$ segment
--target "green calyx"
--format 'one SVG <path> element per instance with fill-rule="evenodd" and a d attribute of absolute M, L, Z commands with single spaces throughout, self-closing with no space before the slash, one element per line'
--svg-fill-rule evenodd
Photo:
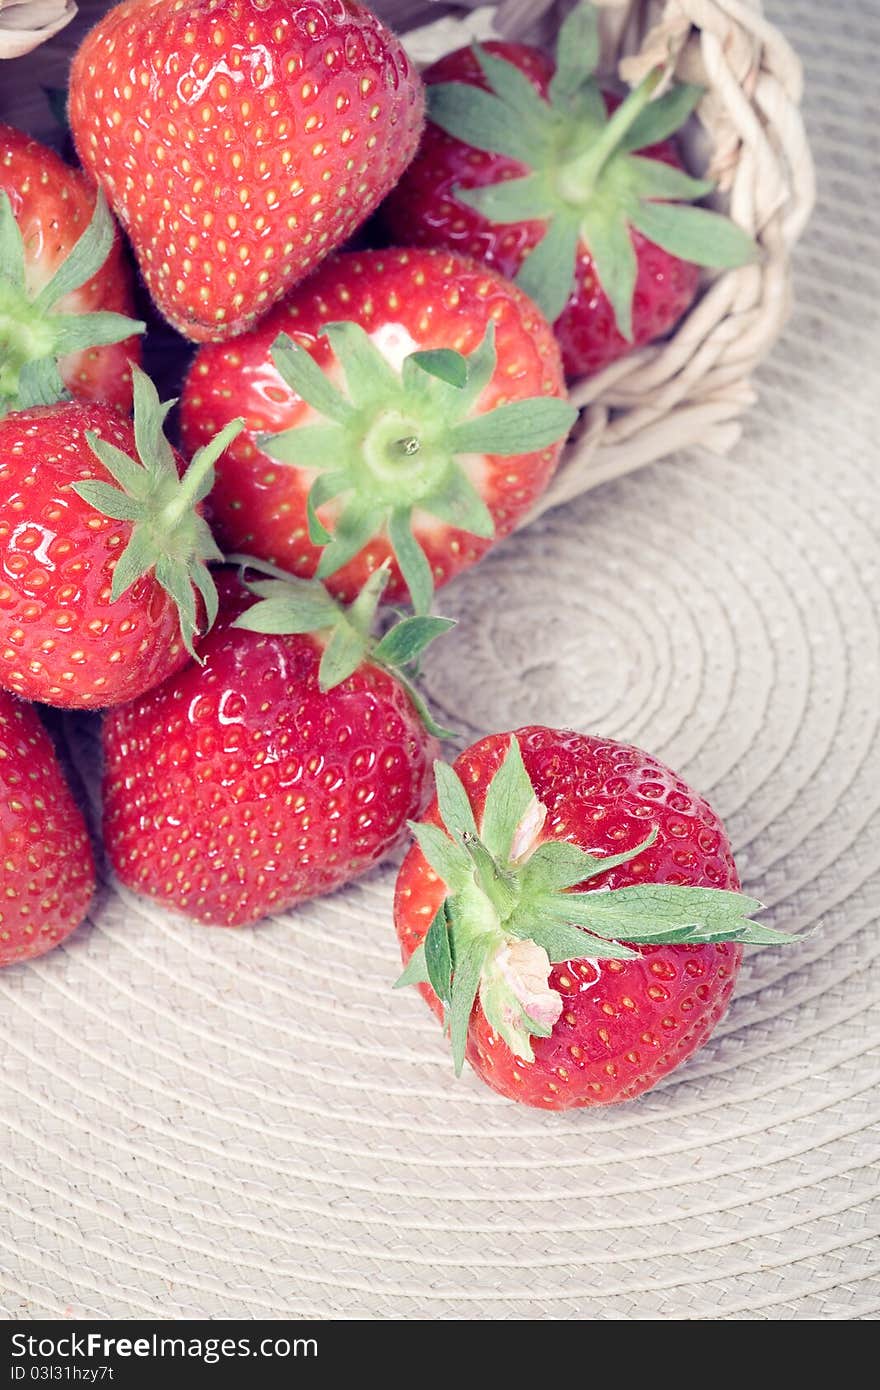
<path fill-rule="evenodd" d="M 130 539 L 115 565 L 110 600 L 116 601 L 139 579 L 150 572 L 176 605 L 180 620 L 181 635 L 188 652 L 195 657 L 194 640 L 199 634 L 197 593 L 203 598 L 207 631 L 212 626 L 218 610 L 217 591 L 206 562 L 224 559 L 198 509 L 214 483 L 214 462 L 245 426 L 241 419 L 232 421 L 206 445 L 195 453 L 183 477 L 179 476 L 173 451 L 163 432 L 164 419 L 175 401 L 161 403 L 152 381 L 133 365 L 135 458 L 92 431 L 86 431 L 86 442 L 114 481 L 93 480 L 72 484 L 73 491 L 102 514 L 132 524 Z"/>
<path fill-rule="evenodd" d="M 24 243 L 7 194 L 0 191 L 0 413 L 53 403 L 69 397 L 58 369 L 58 358 L 90 348 L 116 343 L 145 330 L 145 323 L 108 311 L 74 314 L 57 312 L 60 301 L 89 281 L 102 266 L 113 244 L 114 225 L 103 194 L 99 191 L 91 222 L 47 284 L 36 294 L 28 293 Z"/>
<path fill-rule="evenodd" d="M 413 682 L 421 655 L 434 640 L 455 626 L 453 619 L 423 615 L 402 618 L 380 638 L 371 635 L 377 611 L 388 577 L 387 565 L 372 573 L 355 600 L 348 607 L 334 600 L 321 581 L 296 578 L 270 564 L 244 555 L 231 555 L 227 562 L 240 565 L 242 584 L 259 600 L 234 620 L 233 626 L 253 632 L 278 635 L 315 634 L 324 644 L 318 675 L 319 688 L 325 693 L 344 683 L 365 661 L 387 670 L 406 690 L 428 732 L 443 740 L 455 734 L 437 724 Z M 247 571 L 258 573 L 261 577 L 249 579 Z"/>
<path fill-rule="evenodd" d="M 413 511 L 426 512 L 455 527 L 487 539 L 494 534 L 494 521 L 466 467 L 467 454 L 519 455 L 549 447 L 567 434 L 578 416 L 574 407 L 555 397 L 521 400 L 478 415 L 478 404 L 496 369 L 494 326 L 491 322 L 481 343 L 467 357 L 450 349 L 415 351 L 395 371 L 363 328 L 352 322 L 328 324 L 323 330 L 345 375 L 345 393 L 335 386 L 306 349 L 282 334 L 273 345 L 272 356 L 281 377 L 323 420 L 257 439 L 261 449 L 283 463 L 316 472 L 308 500 L 309 536 L 323 551 L 317 573 L 320 580 L 334 575 L 379 533 L 388 537 L 417 614 L 427 614 L 434 589 L 430 566 L 412 531 Z M 332 532 L 319 519 L 318 509 L 335 498 L 338 509 Z"/>
<path fill-rule="evenodd" d="M 459 200 L 497 224 L 544 220 L 545 234 L 524 261 L 516 280 L 552 322 L 560 315 L 573 289 L 578 244 L 587 245 L 600 282 L 613 307 L 619 332 L 632 341 L 632 313 L 637 264 L 631 236 L 632 227 L 673 255 L 704 267 L 731 268 L 755 259 L 756 247 L 744 231 L 724 216 L 689 204 L 710 194 L 713 186 L 665 163 L 640 156 L 635 152 L 672 136 L 690 116 L 703 92 L 698 86 L 678 85 L 653 98 L 664 70 L 652 70 L 609 117 L 594 71 L 600 55 L 594 4 L 584 2 L 569 14 L 559 33 L 556 71 L 545 101 L 526 76 L 511 63 L 474 46 L 489 92 L 464 83 L 439 83 L 428 87 L 429 119 L 447 133 L 479 149 L 504 155 L 530 168 L 528 175 L 482 187 L 455 191 Z"/>
<path fill-rule="evenodd" d="M 562 1008 L 561 996 L 548 985 L 551 966 L 564 961 L 637 958 L 632 944 L 690 944 L 726 941 L 765 946 L 785 944 L 802 938 L 750 921 L 763 904 L 740 893 L 724 890 L 651 883 L 609 890 L 598 887 L 582 891 L 578 887 L 647 851 L 657 838 L 656 827 L 637 847 L 613 856 L 596 856 L 569 842 L 541 838 L 546 811 L 538 800 L 525 768 L 517 739 L 513 735 L 505 758 L 489 786 L 479 828 L 464 786 L 450 765 L 435 762 L 437 796 L 442 828 L 427 822 L 410 827 L 426 859 L 447 888 L 447 895 L 396 987 L 428 982 L 444 1007 L 457 1075 L 463 1067 L 470 1016 L 477 996 L 490 1025 L 518 1057 L 532 1062 L 531 1036 L 549 1036 Z"/>

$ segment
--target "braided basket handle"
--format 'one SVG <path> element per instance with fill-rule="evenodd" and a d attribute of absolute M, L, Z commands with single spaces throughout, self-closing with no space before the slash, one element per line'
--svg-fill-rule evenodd
<path fill-rule="evenodd" d="M 23 56 L 57 33 L 71 21 L 77 12 L 77 7 L 73 0 L 0 0 L 0 60 Z"/>

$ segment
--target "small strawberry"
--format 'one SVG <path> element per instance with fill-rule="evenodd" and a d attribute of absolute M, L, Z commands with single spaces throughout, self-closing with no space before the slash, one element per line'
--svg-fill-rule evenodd
<path fill-rule="evenodd" d="M 12 127 L 0 125 L 0 412 L 60 400 L 66 386 L 78 400 L 104 402 L 130 411 L 132 402 L 130 362 L 140 362 L 140 334 L 146 325 L 130 318 L 132 303 L 131 279 L 118 232 L 104 200 L 82 173 L 65 165 L 54 152 Z"/>
<path fill-rule="evenodd" d="M 318 0 L 292 5 L 286 0 L 126 0 L 106 14 L 84 40 L 72 63 L 69 113 L 79 157 L 101 184 L 132 240 L 146 283 L 159 309 L 178 330 L 196 341 L 230 338 L 245 330 L 363 221 L 395 183 L 416 149 L 423 121 L 423 85 L 398 41 L 371 12 L 353 0 Z"/>
<path fill-rule="evenodd" d="M 564 731 L 531 726 L 511 735 L 489 735 L 465 751 L 453 766 L 435 764 L 437 795 L 398 876 L 394 916 L 407 969 L 398 984 L 419 984 L 427 1003 L 447 1017 L 457 1073 L 466 1057 L 487 1084 L 510 1098 L 549 1109 L 614 1103 L 640 1095 L 704 1043 L 728 1005 L 744 944 L 773 945 L 797 939 L 747 920 L 762 905 L 742 895 L 724 827 L 708 804 L 663 764 L 634 747 Z"/>
<path fill-rule="evenodd" d="M 390 250 L 346 254 L 333 258 L 250 334 L 228 345 L 204 347 L 197 356 L 182 395 L 182 436 L 194 448 L 234 414 L 244 416 L 249 430 L 219 460 L 210 514 L 222 544 L 263 558 L 296 574 L 324 579 L 343 598 L 357 593 L 369 574 L 393 557 L 388 599 L 409 593 L 418 612 L 427 611 L 434 585 L 441 585 L 481 557 L 494 541 L 508 534 L 547 486 L 576 412 L 567 402 L 558 351 L 548 326 L 525 295 L 484 268 L 447 252 Z"/>
<path fill-rule="evenodd" d="M 595 11 L 591 2 L 574 9 L 560 29 L 556 63 L 534 47 L 500 42 L 457 50 L 426 70 L 430 120 L 418 155 L 385 205 L 383 217 L 395 242 L 445 247 L 476 257 L 518 282 L 554 324 L 569 378 L 596 372 L 626 352 L 668 332 L 695 299 L 700 267 L 740 266 L 754 256 L 755 246 L 741 229 L 720 215 L 688 204 L 709 194 L 712 184 L 689 177 L 671 139 L 693 111 L 702 90 L 678 85 L 652 101 L 662 70 L 655 70 L 622 102 L 601 92 L 593 72 L 599 55 Z"/>
<path fill-rule="evenodd" d="M 319 582 L 292 579 L 261 565 L 271 576 L 242 585 L 233 574 L 220 575 L 221 609 L 218 621 L 199 649 L 203 666 L 192 665 L 140 699 L 112 711 L 105 721 L 104 839 L 113 867 L 123 884 L 207 925 L 242 926 L 338 887 L 367 870 L 399 840 L 409 818 L 423 805 L 436 729 L 402 670 L 451 623 L 439 618 L 406 618 L 376 643 L 368 635 L 386 575 L 377 572 L 349 609 L 340 608 Z"/>
<path fill-rule="evenodd" d="M 221 558 L 198 505 L 212 483 L 214 460 L 242 425 L 235 421 L 195 456 L 182 478 L 184 462 L 163 436 L 162 425 L 170 403 L 162 406 L 149 378 L 134 368 L 134 424 L 112 407 L 71 402 L 10 413 L 0 421 L 0 685 L 32 700 L 60 706 L 92 708 L 131 699 L 164 678 L 192 655 L 201 608 L 209 626 L 216 611 L 216 593 L 205 561 Z"/>
<path fill-rule="evenodd" d="M 49 738 L 33 708 L 0 691 L 0 858 L 3 864 L 3 895 L 0 901 L 0 967 L 41 956 L 69 935 L 82 922 L 95 886 L 92 853 L 84 821 L 65 780 Z"/>

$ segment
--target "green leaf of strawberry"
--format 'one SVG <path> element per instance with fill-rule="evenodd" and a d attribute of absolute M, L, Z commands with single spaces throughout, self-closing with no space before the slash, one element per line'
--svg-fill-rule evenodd
<path fill-rule="evenodd" d="M 703 92 L 692 85 L 673 86 L 660 97 L 653 96 L 664 72 L 655 68 L 610 114 L 594 73 L 599 54 L 595 5 L 583 2 L 570 13 L 559 32 L 555 74 L 541 87 L 520 50 L 506 56 L 474 44 L 472 52 L 481 80 L 428 80 L 430 122 L 458 142 L 496 158 L 500 167 L 495 181 L 486 180 L 484 164 L 476 187 L 452 187 L 455 200 L 478 213 L 491 227 L 544 225 L 536 242 L 531 233 L 515 280 L 554 322 L 575 292 L 578 257 L 587 253 L 613 308 L 617 329 L 626 340 L 634 341 L 633 302 L 639 266 L 631 232 L 639 232 L 662 250 L 694 265 L 726 269 L 744 264 L 755 257 L 755 244 L 738 226 L 719 215 L 685 205 L 710 194 L 713 184 L 691 177 L 664 160 L 635 154 L 676 134 L 693 111 Z M 467 173 L 465 160 L 426 141 L 398 196 L 400 216 L 415 187 L 419 198 L 430 201 L 430 172 L 435 165 L 439 181 L 454 166 Z M 448 215 L 443 207 L 429 226 L 421 207 L 415 212 L 416 224 L 429 244 L 442 244 L 440 229 Z M 495 246 L 489 262 L 512 272 Z M 397 226 L 398 206 L 392 196 L 392 225 Z M 420 160 L 426 163 L 418 186 Z M 454 73 L 455 58 L 445 64 Z"/>
<path fill-rule="evenodd" d="M 532 1061 L 531 1036 L 548 1036 L 563 1006 L 547 983 L 551 965 L 564 961 L 637 958 L 636 944 L 690 944 L 732 941 L 755 945 L 781 945 L 800 939 L 750 920 L 763 905 L 744 894 L 727 890 L 663 883 L 640 883 L 620 888 L 580 887 L 643 855 L 657 839 L 656 826 L 634 849 L 601 857 L 568 842 L 544 837 L 545 812 L 525 767 L 518 739 L 512 736 L 502 763 L 488 783 L 479 827 L 465 788 L 453 768 L 438 762 L 435 771 L 440 826 L 428 822 L 411 827 L 424 856 L 447 889 L 425 941 L 424 958 L 410 964 L 397 984 L 430 982 L 446 1009 L 457 1073 L 463 1064 L 471 1011 L 477 993 L 488 1022 L 519 1058 Z"/>
<path fill-rule="evenodd" d="M 415 507 L 483 538 L 494 534 L 492 517 L 461 463 L 464 454 L 514 456 L 548 448 L 567 434 L 577 417 L 575 408 L 554 396 L 515 401 L 480 415 L 470 414 L 495 369 L 494 325 L 491 321 L 481 342 L 468 357 L 451 349 L 412 352 L 396 372 L 363 329 L 354 322 L 330 323 L 323 330 L 345 375 L 345 393 L 329 380 L 309 353 L 284 334 L 276 340 L 271 354 L 282 379 L 327 422 L 258 437 L 259 448 L 283 463 L 319 470 L 308 501 L 309 534 L 313 543 L 325 545 L 317 573 L 322 580 L 336 574 L 384 526 L 417 614 L 427 613 L 434 589 L 430 565 L 411 528 Z M 318 508 L 334 498 L 340 498 L 339 512 L 332 533 L 318 519 Z"/>
<path fill-rule="evenodd" d="M 453 620 L 429 616 L 405 617 L 377 640 L 372 635 L 374 620 L 388 578 L 387 567 L 373 572 L 354 602 L 346 606 L 336 601 L 320 581 L 296 578 L 267 563 L 244 555 L 232 555 L 227 559 L 241 567 L 243 585 L 260 600 L 245 610 L 232 625 L 253 632 L 278 635 L 287 634 L 321 633 L 326 640 L 319 668 L 319 688 L 324 694 L 342 683 L 366 661 L 386 669 L 403 686 L 416 708 L 428 732 L 439 738 L 455 736 L 435 722 L 413 683 L 413 675 L 419 659 L 431 643 L 454 627 Z"/>

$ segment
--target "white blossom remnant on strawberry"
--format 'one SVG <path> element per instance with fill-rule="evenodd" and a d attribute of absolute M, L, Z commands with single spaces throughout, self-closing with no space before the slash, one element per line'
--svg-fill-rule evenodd
<path fill-rule="evenodd" d="M 410 827 L 427 861 L 446 887 L 447 895 L 434 916 L 422 944 L 414 952 L 395 987 L 428 983 L 442 1004 L 451 1039 L 456 1075 L 463 1067 L 472 1010 L 477 997 L 490 1026 L 517 1057 L 534 1060 L 530 1037 L 549 1037 L 562 1011 L 562 999 L 548 984 L 552 965 L 567 961 L 636 958 L 635 944 L 689 944 L 731 941 L 764 946 L 786 944 L 801 938 L 749 920 L 763 905 L 755 899 L 729 890 L 652 883 L 612 889 L 578 888 L 648 850 L 657 837 L 656 827 L 639 846 L 616 855 L 596 856 L 565 840 L 542 839 L 544 815 L 523 762 L 518 740 L 513 736 L 502 764 L 489 785 L 479 828 L 464 785 L 449 764 L 434 763 L 441 828 L 427 821 Z"/>
<path fill-rule="evenodd" d="M 321 581 L 298 578 L 266 562 L 242 555 L 231 555 L 227 561 L 241 566 L 241 580 L 245 588 L 260 600 L 236 618 L 232 626 L 258 633 L 277 635 L 313 634 L 323 638 L 324 648 L 318 671 L 319 688 L 324 694 L 342 684 L 365 662 L 384 668 L 404 688 L 429 734 L 442 739 L 453 737 L 453 733 L 436 723 L 413 681 L 420 657 L 432 642 L 455 626 L 454 620 L 428 615 L 405 616 L 379 638 L 371 635 L 377 611 L 388 577 L 387 564 L 372 573 L 355 600 L 346 606 L 333 599 Z M 248 577 L 249 569 L 259 574 L 261 578 Z"/>
<path fill-rule="evenodd" d="M 25 245 L 7 193 L 0 190 L 0 413 L 56 403 L 70 397 L 59 372 L 58 359 L 87 349 L 117 343 L 145 331 L 145 323 L 108 310 L 73 314 L 58 311 L 60 302 L 87 283 L 100 270 L 113 246 L 115 227 L 103 194 L 99 191 L 91 221 L 49 281 L 34 293 L 27 284 Z"/>
<path fill-rule="evenodd" d="M 524 261 L 515 282 L 537 302 L 551 323 L 560 316 L 573 290 L 579 244 L 587 247 L 623 338 L 633 340 L 633 298 L 638 269 L 631 228 L 670 254 L 697 265 L 721 269 L 743 265 L 755 257 L 755 244 L 739 226 L 716 212 L 690 205 L 713 191 L 712 183 L 694 178 L 667 163 L 634 153 L 659 143 L 678 131 L 696 107 L 703 89 L 679 84 L 652 100 L 665 72 L 656 67 L 609 116 L 595 73 L 599 48 L 594 5 L 588 2 L 573 10 L 560 29 L 554 74 L 546 101 L 518 67 L 476 45 L 474 51 L 490 91 L 463 82 L 438 82 L 428 88 L 430 120 L 448 134 L 483 151 L 503 155 L 529 168 L 526 175 L 477 188 L 457 188 L 456 198 L 497 224 L 546 221 L 546 232 Z"/>
<path fill-rule="evenodd" d="M 497 367 L 494 326 L 491 320 L 481 342 L 468 356 L 447 348 L 411 352 L 396 372 L 361 326 L 353 322 L 329 323 L 323 330 L 345 375 L 346 394 L 335 386 L 305 349 L 282 333 L 273 346 L 272 357 L 282 378 L 325 422 L 259 436 L 258 447 L 281 462 L 318 471 L 308 499 L 308 523 L 311 542 L 324 548 L 316 575 L 323 580 L 335 574 L 377 534 L 386 533 L 418 615 L 428 612 L 433 592 L 433 576 L 427 559 L 411 528 L 415 509 L 484 539 L 495 534 L 493 518 L 461 459 L 468 455 L 518 456 L 550 447 L 566 436 L 577 419 L 577 409 L 558 397 L 538 397 L 515 401 L 480 414 L 477 406 Z M 332 532 L 320 521 L 318 507 L 340 497 L 341 507 Z"/>
<path fill-rule="evenodd" d="M 214 462 L 245 426 L 241 419 L 229 422 L 207 445 L 197 451 L 181 477 L 174 451 L 163 433 L 164 420 L 175 401 L 160 403 L 155 386 L 143 371 L 133 365 L 135 458 L 89 430 L 85 440 L 114 481 L 90 480 L 72 484 L 73 491 L 101 514 L 131 524 L 131 535 L 114 568 L 110 601 L 118 599 L 141 577 L 151 572 L 178 609 L 182 639 L 190 655 L 195 657 L 194 639 L 200 634 L 197 594 L 203 599 L 205 618 L 202 634 L 212 626 L 218 610 L 217 591 L 207 563 L 224 559 L 198 506 L 214 486 Z"/>

